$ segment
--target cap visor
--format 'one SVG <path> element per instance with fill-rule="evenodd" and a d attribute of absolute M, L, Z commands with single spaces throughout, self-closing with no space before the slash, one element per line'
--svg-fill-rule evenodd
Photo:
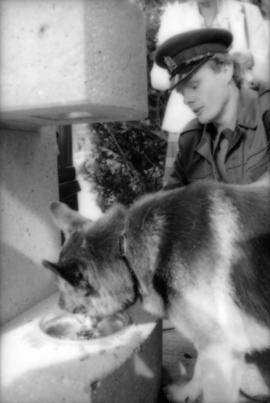
<path fill-rule="evenodd" d="M 202 67 L 213 55 L 208 55 L 197 63 L 191 67 L 187 73 L 177 74 L 173 77 L 172 76 L 171 85 L 168 91 L 171 91 L 176 88 L 179 84 L 182 84 L 186 82 L 196 73 L 198 69 Z"/>

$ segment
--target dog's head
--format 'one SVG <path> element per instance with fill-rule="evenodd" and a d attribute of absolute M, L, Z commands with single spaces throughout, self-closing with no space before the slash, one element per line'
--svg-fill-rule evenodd
<path fill-rule="evenodd" d="M 85 218 L 62 203 L 54 202 L 50 207 L 54 221 L 63 232 L 66 238 L 57 263 L 43 261 L 43 265 L 57 275 L 60 294 L 59 305 L 66 310 L 73 313 L 81 313 L 94 318 L 100 319 L 123 310 L 129 305 L 135 302 L 136 296 L 132 275 L 128 269 L 119 249 L 119 243 L 124 227 L 126 212 L 124 206 L 117 206 L 108 211 L 105 215 L 95 222 Z"/>

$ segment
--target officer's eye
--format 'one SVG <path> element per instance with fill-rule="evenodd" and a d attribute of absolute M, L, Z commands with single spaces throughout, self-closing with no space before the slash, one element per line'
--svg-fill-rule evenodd
<path fill-rule="evenodd" d="M 194 90 L 196 90 L 198 87 L 198 82 L 193 82 L 191 83 L 190 84 L 190 88 Z"/>
<path fill-rule="evenodd" d="M 185 93 L 184 92 L 184 89 L 182 84 L 181 83 L 176 86 L 176 91 L 181 94 Z"/>

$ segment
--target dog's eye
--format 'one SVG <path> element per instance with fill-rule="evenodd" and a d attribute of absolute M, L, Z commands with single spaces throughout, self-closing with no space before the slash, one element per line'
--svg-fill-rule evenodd
<path fill-rule="evenodd" d="M 60 273 L 61 277 L 74 287 L 80 287 L 85 282 L 84 277 L 82 271 L 80 270 L 84 269 L 80 267 L 80 263 L 75 261 L 71 261 L 69 262 L 64 264 L 61 269 Z"/>
<path fill-rule="evenodd" d="M 87 284 L 87 288 L 85 293 L 85 297 L 87 297 L 92 296 L 90 297 L 96 296 L 96 297 L 99 295 L 98 291 L 93 288 L 90 284 Z"/>

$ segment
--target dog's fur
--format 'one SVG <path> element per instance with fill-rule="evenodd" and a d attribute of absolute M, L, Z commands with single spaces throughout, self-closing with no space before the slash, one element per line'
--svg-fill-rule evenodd
<path fill-rule="evenodd" d="M 245 354 L 255 350 L 259 351 L 270 347 L 270 183 L 266 180 L 252 185 L 229 185 L 214 183 L 198 183 L 182 188 L 143 197 L 128 210 L 121 206 L 114 207 L 96 222 L 91 222 L 59 203 L 53 203 L 51 207 L 54 218 L 67 237 L 57 264 L 44 263 L 62 278 L 60 303 L 67 310 L 73 312 L 81 311 L 92 317 L 100 318 L 122 310 L 137 300 L 139 293 L 145 308 L 160 317 L 168 316 L 179 331 L 193 341 L 198 351 L 198 356 L 192 380 L 184 386 L 171 385 L 167 390 L 169 397 L 177 401 L 183 401 L 188 397 L 192 400 L 202 394 L 204 403 L 235 403 L 238 399 Z"/>

